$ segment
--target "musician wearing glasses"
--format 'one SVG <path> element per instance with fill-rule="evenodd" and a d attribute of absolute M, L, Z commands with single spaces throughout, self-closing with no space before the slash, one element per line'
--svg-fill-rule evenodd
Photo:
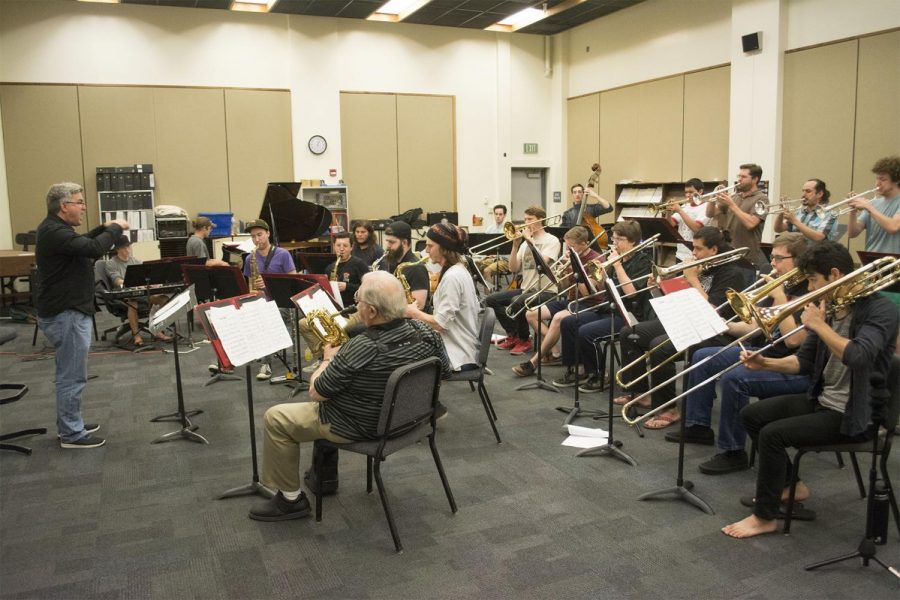
<path fill-rule="evenodd" d="M 759 450 L 759 468 L 753 505 L 753 514 L 722 529 L 725 534 L 737 538 L 745 538 L 776 531 L 780 504 L 786 497 L 792 469 L 786 449 L 790 447 L 862 442 L 873 436 L 871 398 L 886 391 L 873 389 L 873 382 L 883 385 L 897 385 L 887 380 L 898 331 L 898 309 L 879 292 L 865 297 L 859 297 L 848 307 L 829 306 L 826 299 L 807 303 L 799 318 L 809 333 L 796 354 L 780 358 L 771 358 L 742 351 L 741 358 L 748 369 L 772 371 L 789 374 L 806 374 L 811 380 L 806 393 L 769 398 L 747 406 L 741 413 L 743 424 Z M 826 240 L 811 246 L 799 260 L 799 266 L 807 275 L 810 290 L 818 290 L 853 271 L 853 264 L 849 251 L 838 243 Z M 797 482 L 795 499 L 802 502 L 810 496 L 810 489 L 802 482 Z M 857 284 L 849 294 L 861 289 Z"/>
<path fill-rule="evenodd" d="M 619 336 L 624 364 L 635 362 L 644 352 L 668 342 L 651 355 L 651 366 L 656 367 L 676 353 L 661 322 L 656 319 L 638 323 L 632 327 L 626 326 L 620 331 Z M 698 267 L 687 268 L 682 272 L 688 284 L 695 289 L 712 305 L 716 307 L 726 302 L 726 290 L 731 289 L 741 290 L 746 286 L 749 272 L 732 262 L 705 269 L 700 272 Z M 693 255 L 696 260 L 707 259 L 731 250 L 721 231 L 714 227 L 703 227 L 695 233 L 693 243 Z M 653 392 L 650 401 L 637 403 L 644 408 L 658 408 L 675 396 L 676 387 L 673 381 Z M 647 421 L 645 425 L 646 429 L 661 429 L 679 422 L 682 416 L 676 406 Z M 649 378 L 654 388 L 659 387 L 655 384 L 674 378 L 675 366 L 673 360 L 656 369 Z M 694 348 L 726 345 L 731 339 L 723 333 L 705 341 Z M 636 365 L 627 371 L 626 379 L 633 379 L 644 374 L 646 367 L 644 361 L 638 361 Z M 640 395 L 649 390 L 646 376 L 633 387 L 632 393 Z M 614 399 L 615 404 L 624 405 L 631 401 L 635 396 L 628 394 Z M 723 314 L 726 319 L 731 314 Z"/>
<path fill-rule="evenodd" d="M 562 378 L 552 381 L 553 385 L 561 388 L 574 386 L 576 380 L 575 365 L 576 343 L 579 347 L 579 356 L 587 379 L 578 390 L 585 393 L 594 393 L 602 390 L 600 372 L 604 368 L 605 358 L 599 341 L 619 331 L 626 323 L 614 306 L 612 312 L 606 302 L 603 308 L 565 317 L 561 323 L 562 364 L 568 368 Z M 651 257 L 647 252 L 639 251 L 615 263 L 609 275 L 621 295 L 633 295 L 646 288 L 652 265 Z M 605 260 L 611 261 L 634 248 L 641 240 L 640 224 L 629 219 L 615 224 L 612 229 L 613 249 Z M 648 294 L 644 293 L 625 300 L 626 306 L 638 320 L 647 320 L 651 314 Z"/>
<path fill-rule="evenodd" d="M 437 223 L 428 230 L 425 250 L 433 263 L 441 267 L 440 278 L 433 297 L 433 314 L 426 313 L 412 303 L 406 307 L 406 316 L 424 322 L 440 334 L 445 346 L 453 371 L 470 370 L 477 368 L 479 317 L 481 309 L 473 280 L 464 262 L 465 258 L 467 236 L 465 231 L 451 223 Z"/>
<path fill-rule="evenodd" d="M 81 236 L 74 229 L 83 223 L 86 207 L 82 185 L 74 183 L 59 183 L 51 186 L 46 197 L 47 215 L 37 228 L 35 255 L 40 285 L 36 298 L 38 325 L 55 349 L 57 430 L 62 448 L 79 449 L 103 446 L 105 439 L 90 435 L 99 429 L 99 425 L 84 423 L 82 416 L 82 394 L 86 384 L 88 351 L 91 343 L 92 317 L 94 313 L 94 261 L 103 257 L 129 226 L 124 220 L 111 220 Z"/>
<path fill-rule="evenodd" d="M 706 445 L 717 445 L 719 453 L 699 465 L 699 471 L 709 475 L 725 474 L 750 468 L 745 450 L 746 434 L 739 413 L 748 403 L 750 397 L 766 398 L 780 395 L 800 393 L 809 388 L 809 378 L 803 374 L 787 374 L 768 371 L 754 371 L 741 365 L 721 375 L 721 405 L 717 439 L 711 427 L 716 381 L 711 382 L 688 394 L 686 400 L 686 413 L 685 442 Z M 688 389 L 692 389 L 739 360 L 741 347 L 735 346 L 719 354 L 721 347 L 700 348 L 692 356 L 692 363 L 698 363 L 714 354 L 718 355 L 689 372 Z M 806 249 L 806 240 L 801 233 L 781 233 L 774 241 L 771 254 L 772 276 L 779 277 L 793 270 L 796 262 Z M 806 280 L 787 289 L 784 285 L 774 288 L 760 306 L 780 305 L 807 292 Z M 799 331 L 763 353 L 764 357 L 779 358 L 793 355 L 805 339 L 807 333 Z M 757 325 L 739 321 L 729 323 L 729 333 L 736 338 L 755 330 Z M 798 325 L 793 316 L 788 316 L 779 324 L 778 331 L 787 333 Z M 681 442 L 681 431 L 666 433 L 665 440 L 677 443 Z M 750 349 L 766 344 L 763 335 L 744 346 Z"/>
<path fill-rule="evenodd" d="M 735 247 L 747 247 L 749 250 L 746 257 L 759 272 L 766 273 L 771 269 L 760 247 L 765 218 L 765 211 L 768 204 L 768 198 L 758 187 L 762 174 L 762 168 L 758 165 L 750 163 L 740 165 L 737 177 L 736 190 L 734 194 L 722 192 L 716 196 L 716 201 L 707 205 L 707 217 L 718 217 L 718 227 L 730 233 L 730 243 Z"/>
<path fill-rule="evenodd" d="M 279 404 L 266 410 L 261 482 L 267 487 L 278 491 L 273 498 L 252 508 L 249 512 L 250 519 L 265 521 L 281 521 L 307 517 L 310 512 L 309 500 L 302 490 L 299 472 L 301 443 L 322 439 L 339 442 L 375 439 L 387 380 L 395 369 L 430 356 L 440 357 L 444 376 L 449 374 L 450 366 L 440 335 L 424 324 L 403 318 L 406 307 L 405 295 L 399 281 L 388 273 L 376 271 L 366 274 L 357 292 L 357 306 L 366 330 L 339 347 L 324 346 L 325 357 L 309 380 L 309 402 Z M 338 450 L 330 449 L 323 454 L 323 480 L 316 481 L 311 468 L 304 480 L 312 493 L 321 483 L 323 495 L 337 490 Z"/>
<path fill-rule="evenodd" d="M 825 182 L 819 179 L 810 179 L 804 183 L 802 187 L 801 206 L 793 210 L 785 205 L 783 211 L 777 214 L 774 223 L 774 230 L 779 233 L 784 232 L 799 232 L 812 241 L 820 241 L 824 239 L 832 239 L 836 232 L 837 217 L 834 212 L 825 210 L 824 205 L 828 203 L 831 193 L 827 188 Z"/>
<path fill-rule="evenodd" d="M 607 213 L 612 212 L 613 208 L 609 201 L 602 198 L 591 188 L 586 189 L 581 183 L 576 183 L 570 189 L 572 200 L 572 206 L 563 213 L 561 227 L 569 228 L 582 224 L 577 222 L 578 215 L 581 210 L 581 205 L 587 195 L 596 199 L 597 203 L 588 203 L 584 208 L 584 213 L 595 218 Z"/>
<path fill-rule="evenodd" d="M 513 240 L 508 263 L 511 273 L 521 273 L 522 277 L 519 289 L 501 291 L 488 295 L 484 301 L 486 307 L 493 310 L 499 323 L 506 333 L 506 337 L 497 343 L 497 348 L 510 351 L 512 355 L 521 355 L 532 351 L 529 326 L 524 313 L 523 304 L 525 300 L 533 296 L 548 283 L 547 277 L 539 275 L 530 247 L 524 240 L 529 240 L 548 265 L 552 264 L 560 254 L 560 240 L 544 230 L 545 210 L 538 206 L 531 206 L 525 210 L 522 234 Z M 550 299 L 554 294 L 548 289 L 529 301 L 535 304 Z"/>
<path fill-rule="evenodd" d="M 408 223 L 401 221 L 396 221 L 391 223 L 385 228 L 384 237 L 386 252 L 383 259 L 379 265 L 380 269 L 393 273 L 400 264 L 417 262 L 420 258 L 411 248 L 411 228 Z M 416 265 L 405 268 L 403 273 L 418 308 L 425 310 L 430 290 L 430 281 L 426 267 L 422 265 Z"/>
<path fill-rule="evenodd" d="M 684 189 L 685 197 L 690 201 L 686 204 L 675 202 L 670 205 L 671 214 L 669 216 L 670 221 L 676 226 L 682 239 L 688 242 L 692 241 L 694 233 L 702 227 L 707 226 L 711 219 L 706 214 L 706 208 L 702 201 L 698 203 L 695 199 L 704 192 L 704 183 L 699 178 L 692 178 L 686 182 Z M 692 259 L 691 249 L 686 245 L 679 243 L 676 249 L 676 261 L 681 262 Z"/>
<path fill-rule="evenodd" d="M 854 238 L 866 231 L 865 251 L 896 254 L 900 254 L 900 156 L 894 155 L 877 160 L 871 171 L 876 175 L 876 192 L 879 196 L 871 201 L 861 198 L 849 202 L 855 210 L 850 212 L 849 229 L 849 238 Z"/>

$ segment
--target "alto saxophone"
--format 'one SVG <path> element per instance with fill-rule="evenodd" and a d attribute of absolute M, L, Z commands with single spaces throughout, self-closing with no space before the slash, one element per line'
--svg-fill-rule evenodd
<path fill-rule="evenodd" d="M 255 246 L 251 253 L 250 258 L 250 272 L 248 286 L 250 292 L 256 291 L 256 281 L 259 276 L 259 273 L 257 261 L 257 250 Z"/>
<path fill-rule="evenodd" d="M 336 256 L 334 267 L 331 274 L 329 276 L 329 281 L 338 281 L 338 270 L 340 262 L 340 258 Z"/>
<path fill-rule="evenodd" d="M 407 302 L 407 304 L 411 304 L 415 302 L 410 286 L 404 274 L 405 270 L 411 267 L 423 264 L 429 260 L 429 256 L 427 256 L 417 261 L 402 263 L 395 268 L 394 275 L 400 282 L 404 290 Z"/>
<path fill-rule="evenodd" d="M 324 344 L 334 347 L 339 346 L 347 342 L 349 338 L 346 333 L 333 316 L 324 310 L 318 309 L 313 309 L 308 312 L 306 316 L 312 332 L 317 339 Z"/>

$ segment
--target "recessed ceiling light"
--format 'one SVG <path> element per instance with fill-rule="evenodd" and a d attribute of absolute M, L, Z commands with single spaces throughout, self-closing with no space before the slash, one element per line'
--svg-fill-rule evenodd
<path fill-rule="evenodd" d="M 279 1 L 277 0 L 233 0 L 229 10 L 237 11 L 260 12 L 269 12 L 272 7 Z"/>
<path fill-rule="evenodd" d="M 105 3 L 113 4 L 118 3 L 120 3 L 120 0 L 80 0 L 78 1 L 84 2 Z"/>
<path fill-rule="evenodd" d="M 402 21 L 432 0 L 389 0 L 367 17 L 368 20 L 372 20 L 396 22 Z"/>
<path fill-rule="evenodd" d="M 485 30 L 507 32 L 515 32 L 543 19 L 550 17 L 565 11 L 586 1 L 587 0 L 565 0 L 548 9 L 545 2 L 542 9 L 531 7 L 522 10 L 492 25 L 485 28 Z"/>

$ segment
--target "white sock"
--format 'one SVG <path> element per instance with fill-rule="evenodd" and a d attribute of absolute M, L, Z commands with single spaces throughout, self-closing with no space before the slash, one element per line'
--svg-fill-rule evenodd
<path fill-rule="evenodd" d="M 281 493 L 284 498 L 289 502 L 293 502 L 297 501 L 302 493 L 302 489 L 298 489 L 298 490 L 291 492 L 286 491 L 282 490 Z"/>

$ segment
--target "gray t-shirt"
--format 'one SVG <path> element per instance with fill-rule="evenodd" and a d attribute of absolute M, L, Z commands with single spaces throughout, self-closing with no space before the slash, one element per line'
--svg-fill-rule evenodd
<path fill-rule="evenodd" d="M 209 258 L 209 254 L 205 243 L 203 239 L 193 234 L 187 241 L 186 250 L 186 256 L 193 256 L 201 258 Z"/>
<path fill-rule="evenodd" d="M 871 216 L 868 211 L 860 211 L 859 221 L 865 224 L 866 235 L 865 244 L 865 251 L 897 254 L 900 253 L 900 234 L 891 234 L 880 226 Z M 878 198 L 872 201 L 870 205 L 889 219 L 894 217 L 900 210 L 900 195 L 890 199 Z"/>
<path fill-rule="evenodd" d="M 131 256 L 129 257 L 127 261 L 123 261 L 116 256 L 115 256 L 105 262 L 105 268 L 106 274 L 111 284 L 115 286 L 118 280 L 124 281 L 126 270 L 129 265 L 134 265 L 141 264 L 141 261 Z"/>
<path fill-rule="evenodd" d="M 848 401 L 850 390 L 850 371 L 846 365 L 832 353 L 826 362 L 823 373 L 823 388 L 818 401 L 823 407 L 844 413 Z M 834 331 L 846 339 L 849 335 L 851 318 L 849 314 L 841 320 L 835 319 L 832 324 Z"/>

